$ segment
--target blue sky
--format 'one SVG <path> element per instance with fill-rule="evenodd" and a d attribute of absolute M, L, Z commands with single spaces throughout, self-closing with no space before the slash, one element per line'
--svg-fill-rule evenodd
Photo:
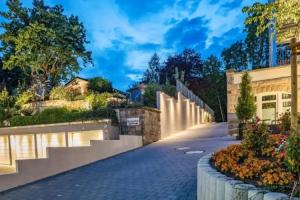
<path fill-rule="evenodd" d="M 95 66 L 86 68 L 81 71 L 79 75 L 85 78 L 90 78 L 96 76 L 102 76 L 111 80 L 116 88 L 126 90 L 130 84 L 139 80 L 152 54 L 156 51 L 163 61 L 169 55 L 180 52 L 186 47 L 196 49 L 204 58 L 212 54 L 219 55 L 224 47 L 227 47 L 234 42 L 243 38 L 243 22 L 245 17 L 241 10 L 243 6 L 252 4 L 254 0 L 44 0 L 48 5 L 63 4 L 66 14 L 73 14 L 79 16 L 80 20 L 84 23 L 90 43 L 87 48 L 92 51 Z M 27 6 L 31 6 L 31 0 L 21 0 Z M 0 1 L 0 10 L 5 9 L 4 0 Z"/>

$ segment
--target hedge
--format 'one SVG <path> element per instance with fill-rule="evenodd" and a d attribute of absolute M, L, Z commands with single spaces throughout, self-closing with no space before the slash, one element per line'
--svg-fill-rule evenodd
<path fill-rule="evenodd" d="M 112 124 L 116 125 L 118 124 L 118 120 L 116 114 L 116 113 L 113 109 L 105 108 L 98 109 L 94 110 L 83 111 L 75 110 L 70 110 L 66 108 L 50 108 L 45 110 L 38 114 L 31 116 L 15 116 L 9 119 L 10 126 L 23 126 L 30 125 L 47 124 L 60 123 L 69 122 L 84 121 L 93 120 L 110 119 L 112 120 Z"/>

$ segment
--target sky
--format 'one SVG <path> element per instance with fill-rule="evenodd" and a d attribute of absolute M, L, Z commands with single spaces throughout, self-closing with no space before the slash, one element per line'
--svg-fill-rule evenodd
<path fill-rule="evenodd" d="M 85 68 L 78 75 L 84 78 L 91 78 L 97 76 L 102 76 L 112 81 L 114 87 L 124 91 L 133 83 L 139 81 L 143 73 L 147 68 L 148 62 L 155 51 L 161 59 L 161 62 L 170 55 L 181 52 L 185 48 L 194 48 L 204 58 L 212 54 L 219 56 L 223 49 L 229 46 L 236 41 L 244 38 L 243 28 L 243 24 L 245 17 L 241 10 L 244 6 L 253 4 L 254 0 L 44 0 L 47 5 L 61 4 L 65 9 L 65 14 L 70 15 L 77 15 L 84 25 L 86 29 L 89 42 L 87 49 L 92 51 L 94 66 Z M 20 0 L 24 5 L 29 7 L 31 4 L 31 0 Z M 5 0 L 0 0 L 0 10 L 5 10 Z"/>

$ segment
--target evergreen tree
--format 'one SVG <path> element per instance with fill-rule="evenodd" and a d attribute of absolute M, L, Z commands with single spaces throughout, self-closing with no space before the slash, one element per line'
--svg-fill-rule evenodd
<path fill-rule="evenodd" d="M 239 120 L 243 123 L 245 123 L 253 117 L 255 117 L 254 116 L 256 112 L 256 107 L 253 94 L 252 95 L 251 80 L 249 73 L 247 72 L 243 74 L 241 83 L 240 84 L 240 95 L 238 99 L 238 103 L 236 109 L 236 114 Z"/>
<path fill-rule="evenodd" d="M 154 53 L 150 60 L 148 64 L 148 68 L 145 72 L 143 76 L 143 82 L 146 83 L 159 83 L 159 78 L 160 64 L 160 60 L 159 56 L 155 53 Z"/>

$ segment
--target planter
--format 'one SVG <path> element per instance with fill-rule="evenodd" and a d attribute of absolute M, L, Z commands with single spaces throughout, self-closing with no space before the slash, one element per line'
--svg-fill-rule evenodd
<path fill-rule="evenodd" d="M 197 170 L 197 200 L 250 200 L 248 199 L 255 200 L 287 200 L 290 198 L 285 194 L 281 193 L 277 193 L 263 190 L 252 185 L 241 182 L 243 181 L 235 180 L 231 177 L 227 177 L 227 176 L 219 172 L 210 165 L 210 161 L 212 154 L 208 154 L 200 159 L 198 163 Z M 298 200 L 298 198 L 294 198 L 291 200 Z"/>

